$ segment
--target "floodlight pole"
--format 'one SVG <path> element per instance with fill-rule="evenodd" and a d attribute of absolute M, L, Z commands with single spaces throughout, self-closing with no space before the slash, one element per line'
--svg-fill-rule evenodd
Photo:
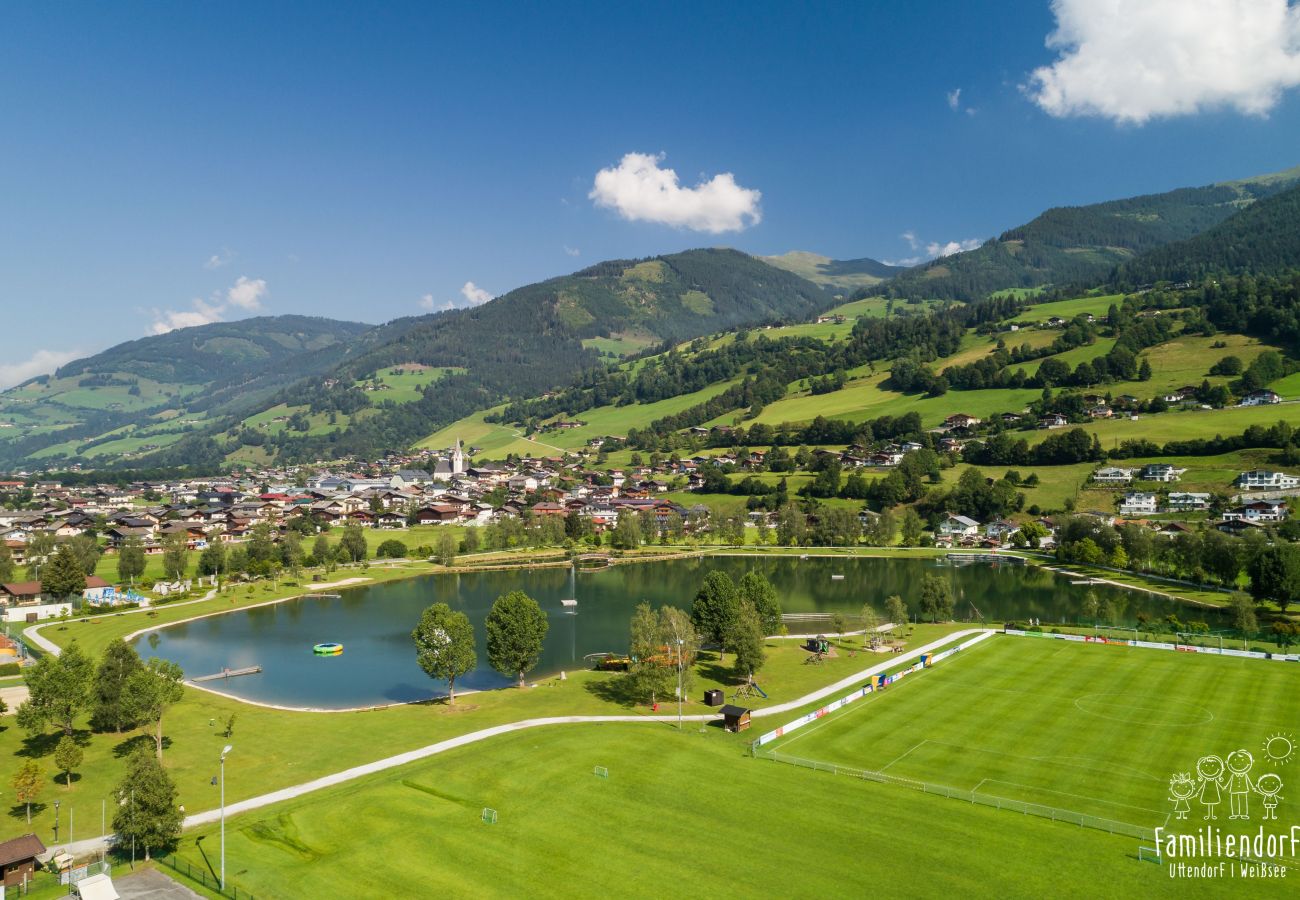
<path fill-rule="evenodd" d="M 679 637 L 677 640 L 677 658 L 678 682 L 677 686 L 678 714 L 678 725 L 679 731 L 682 730 L 682 699 L 683 639 Z"/>
<path fill-rule="evenodd" d="M 226 885 L 225 822 L 224 799 L 224 765 L 226 756 L 232 749 L 232 745 L 226 745 L 222 751 L 220 758 L 220 848 L 221 858 L 220 862 L 221 876 L 220 883 L 223 892 Z"/>

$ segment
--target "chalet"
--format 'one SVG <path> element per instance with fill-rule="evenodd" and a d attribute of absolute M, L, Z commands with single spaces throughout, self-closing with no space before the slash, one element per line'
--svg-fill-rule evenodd
<path fill-rule="evenodd" d="M 1142 468 L 1138 476 L 1140 480 L 1166 483 L 1178 481 L 1181 476 L 1186 470 L 1169 464 L 1148 464 Z"/>
<path fill-rule="evenodd" d="M 1260 470 L 1249 471 L 1239 474 L 1236 484 L 1240 489 L 1284 490 L 1300 487 L 1300 477 L 1281 472 Z"/>
<path fill-rule="evenodd" d="M 1134 470 L 1120 467 L 1104 467 L 1093 471 L 1092 481 L 1102 484 L 1118 484 L 1130 482 L 1134 476 Z"/>
<path fill-rule="evenodd" d="M 401 513 L 392 510 L 388 510 L 375 515 L 375 527 L 386 529 L 400 529 L 406 526 L 406 516 Z"/>
<path fill-rule="evenodd" d="M 1091 418 L 1098 419 L 1108 419 L 1114 417 L 1114 411 L 1110 406 L 1104 405 L 1099 405 L 1089 409 L 1088 414 Z"/>
<path fill-rule="evenodd" d="M 827 314 L 818 316 L 816 320 L 817 324 L 845 324 L 847 318 L 842 314 Z"/>
<path fill-rule="evenodd" d="M 962 413 L 950 415 L 944 420 L 944 426 L 949 429 L 955 429 L 964 430 L 979 425 L 982 420 L 977 417 Z"/>
<path fill-rule="evenodd" d="M 1239 402 L 1238 406 L 1253 406 L 1277 404 L 1281 403 L 1282 399 L 1280 395 L 1270 390 L 1259 390 L 1249 394 Z"/>
<path fill-rule="evenodd" d="M 949 513 L 936 529 L 938 534 L 951 537 L 973 537 L 979 534 L 980 525 L 977 521 L 965 516 Z"/>
<path fill-rule="evenodd" d="M 1143 492 L 1128 492 L 1123 498 L 1119 508 L 1120 514 L 1126 516 L 1155 514 L 1158 510 L 1158 497 L 1155 493 Z"/>
<path fill-rule="evenodd" d="M 1069 424 L 1068 418 L 1061 414 L 1052 414 L 1039 419 L 1039 428 L 1049 429 L 1063 427 Z"/>
<path fill-rule="evenodd" d="M 567 514 L 567 509 L 561 504 L 553 502 L 540 502 L 533 505 L 531 508 L 533 515 L 538 517 L 563 516 Z"/>
<path fill-rule="evenodd" d="M 1202 511 L 1209 508 L 1212 496 L 1208 493 L 1171 492 L 1167 495 L 1167 508 L 1171 511 L 1183 512 L 1188 511 Z"/>
<path fill-rule="evenodd" d="M 1005 519 L 1001 519 L 988 523 L 984 528 L 984 534 L 986 538 L 990 538 L 999 543 L 1005 542 L 1013 534 L 1018 530 L 1018 526 L 1014 523 Z"/>
<path fill-rule="evenodd" d="M 1000 414 L 1001 421 L 1005 424 L 1016 424 L 1020 422 L 1022 418 L 1020 414 L 1008 412 Z"/>
<path fill-rule="evenodd" d="M 1273 522 L 1280 521 L 1288 516 L 1289 510 L 1285 501 L 1261 499 L 1249 502 L 1224 513 L 1223 517 L 1224 521 L 1241 520 L 1256 522 Z"/>
<path fill-rule="evenodd" d="M 36 603 L 40 600 L 42 590 L 40 581 L 31 581 L 0 584 L 0 599 L 8 605 L 16 605 Z"/>
<path fill-rule="evenodd" d="M 451 504 L 435 504 L 418 509 L 415 515 L 417 523 L 423 525 L 454 522 L 460 517 L 460 506 Z"/>
<path fill-rule="evenodd" d="M 1215 526 L 1216 530 L 1228 534 L 1236 536 L 1242 536 L 1250 532 L 1259 530 L 1264 527 L 1261 523 L 1245 519 L 1230 519 L 1225 516 L 1225 519 Z"/>

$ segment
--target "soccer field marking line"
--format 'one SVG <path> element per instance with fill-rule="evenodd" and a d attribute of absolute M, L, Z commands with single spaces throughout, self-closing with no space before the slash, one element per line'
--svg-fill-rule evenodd
<path fill-rule="evenodd" d="M 826 726 L 839 721 L 856 710 L 864 708 L 870 703 L 881 699 L 902 688 L 903 685 L 912 683 L 909 678 L 892 685 L 887 689 L 876 690 L 864 695 L 856 701 L 830 713 L 820 719 L 810 727 L 801 730 L 791 737 L 779 740 L 771 749 L 786 749 L 792 744 L 816 732 Z"/>
<path fill-rule="evenodd" d="M 1086 757 L 1059 757 L 1063 759 L 1090 760 L 1096 762 L 1098 766 L 1083 766 L 1066 763 L 1057 764 L 1064 768 L 1069 768 L 1092 772 L 1103 771 L 1110 775 L 1116 773 L 1153 781 L 1162 781 L 1162 779 L 1133 769 L 1124 770 L 1128 767 L 1118 766 L 1105 760 Z M 1017 759 L 1032 762 L 1042 762 L 1055 757 L 1027 756 L 1004 751 L 959 744 L 932 739 L 928 739 L 925 743 L 931 743 L 952 748 L 959 751 L 980 753 L 998 756 L 1008 759 Z"/>
<path fill-rule="evenodd" d="M 1133 805 L 1070 792 L 1032 786 L 1000 779 L 985 779 L 983 783 L 1001 784 L 1020 788 L 1031 792 L 1052 794 L 1070 797 L 1117 808 L 1139 811 L 1158 816 L 1161 811 Z M 1092 815 L 1088 813 L 1081 813 L 1077 810 L 1069 810 L 1083 815 Z M 1036 801 L 1021 800 L 1017 802 L 1032 803 Z M 1123 823 L 1140 827 L 1147 827 L 1135 825 L 1135 823 Z M 1002 798 L 1010 800 L 1016 800 L 1016 798 Z"/>
<path fill-rule="evenodd" d="M 915 745 L 879 769 L 880 772 L 883 772 L 912 753 L 913 752 L 929 742 L 928 738 Z"/>
<path fill-rule="evenodd" d="M 1075 698 L 1073 702 L 1074 707 L 1085 714 L 1128 725 L 1159 728 L 1178 728 L 1201 727 L 1215 722 L 1215 714 L 1207 708 L 1189 701 L 1176 701 L 1182 705 L 1199 711 L 1210 718 L 1193 722 L 1177 723 L 1155 722 L 1145 722 L 1122 718 L 1086 708 L 1080 705 L 1080 701 L 1098 697 L 1120 697 L 1124 694 L 1103 692 L 1081 695 Z M 1158 707 L 1148 707 L 1127 703 L 1116 703 L 1114 707 L 1157 713 L 1165 711 Z"/>

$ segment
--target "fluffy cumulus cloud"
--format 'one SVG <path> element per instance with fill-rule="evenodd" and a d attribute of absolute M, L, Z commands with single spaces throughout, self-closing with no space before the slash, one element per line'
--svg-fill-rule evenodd
<path fill-rule="evenodd" d="M 676 171 L 659 166 L 665 156 L 637 153 L 624 154 L 617 166 L 602 169 L 596 174 L 593 187 L 588 196 L 599 207 L 613 210 L 623 218 L 632 221 L 645 221 L 715 234 L 742 230 L 761 221 L 760 191 L 739 186 L 732 173 L 721 173 L 692 187 L 682 187 Z"/>
<path fill-rule="evenodd" d="M 1047 45 L 1060 54 L 1053 64 L 1034 70 L 1024 91 L 1052 116 L 1092 115 L 1139 125 L 1153 118 L 1193 114 L 1207 109 L 1228 108 L 1259 116 L 1271 110 L 1284 90 L 1300 84 L 1300 6 L 1279 0 L 1054 0 L 1052 5 L 1058 27 L 1047 37 Z"/>
<path fill-rule="evenodd" d="M 915 254 L 900 259 L 884 261 L 889 265 L 910 267 L 933 259 L 971 250 L 978 248 L 983 242 L 979 239 L 969 239 L 943 242 L 935 241 L 923 242 L 912 229 L 903 232 L 900 236 Z"/>
<path fill-rule="evenodd" d="M 232 287 L 227 291 L 226 298 L 229 304 L 243 310 L 250 311 L 261 309 L 263 299 L 267 293 L 267 285 L 264 279 L 250 279 L 244 276 L 240 276 Z"/>
<path fill-rule="evenodd" d="M 187 309 L 152 309 L 153 322 L 150 329 L 151 333 L 157 335 L 179 329 L 204 325 L 224 320 L 225 314 L 232 309 L 244 312 L 253 312 L 261 309 L 263 300 L 268 292 L 266 280 L 240 276 L 226 292 L 214 292 L 209 299 L 195 298 Z"/>
<path fill-rule="evenodd" d="M 493 299 L 493 295 L 488 291 L 479 287 L 472 281 L 467 281 L 460 289 L 460 300 L 444 300 L 440 302 L 436 300 L 434 294 L 428 293 L 421 296 L 418 302 L 420 308 L 429 312 L 438 312 L 461 308 L 479 306 Z"/>
<path fill-rule="evenodd" d="M 461 295 L 467 302 L 469 306 L 479 306 L 493 299 L 493 295 L 489 292 L 477 286 L 471 281 L 467 281 L 462 287 L 460 291 Z"/>
<path fill-rule="evenodd" d="M 7 388 L 24 382 L 36 376 L 51 373 L 61 366 L 81 356 L 80 351 L 60 351 L 43 349 L 35 351 L 28 359 L 11 362 L 0 362 L 0 389 Z"/>

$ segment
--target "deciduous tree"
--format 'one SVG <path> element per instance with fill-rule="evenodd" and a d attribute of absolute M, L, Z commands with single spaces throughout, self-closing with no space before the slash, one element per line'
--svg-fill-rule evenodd
<path fill-rule="evenodd" d="M 119 846 L 133 845 L 143 848 L 147 861 L 154 851 L 164 852 L 174 847 L 180 835 L 183 815 L 177 804 L 177 790 L 171 778 L 158 760 L 141 748 L 128 758 L 126 774 L 115 792 L 119 803 L 112 820 L 112 826 Z"/>
<path fill-rule="evenodd" d="M 472 624 L 464 613 L 453 611 L 446 603 L 435 603 L 426 609 L 412 635 L 417 651 L 417 660 L 422 669 L 429 677 L 448 681 L 448 703 L 455 705 L 455 679 L 473 669 L 477 662 Z"/>
<path fill-rule="evenodd" d="M 163 750 L 163 718 L 166 711 L 183 697 L 183 672 L 180 666 L 169 660 L 151 658 L 148 663 L 130 675 L 126 682 L 123 693 L 124 710 L 132 720 L 151 727 L 157 757 L 161 762 Z"/>
<path fill-rule="evenodd" d="M 126 685 L 132 675 L 144 667 L 134 647 L 119 638 L 109 643 L 95 672 L 91 694 L 91 726 L 99 730 L 113 730 L 119 733 L 135 724 L 128 712 L 125 700 Z"/>
<path fill-rule="evenodd" d="M 490 664 L 503 675 L 517 678 L 519 687 L 524 687 L 526 673 L 534 668 L 539 660 L 549 625 L 546 614 L 535 600 L 522 591 L 512 591 L 497 598 L 485 620 L 487 653 Z"/>
<path fill-rule="evenodd" d="M 94 669 L 94 665 L 74 640 L 59 656 L 48 654 L 40 658 L 36 664 L 27 669 L 26 680 L 30 697 L 18 708 L 17 719 L 19 726 L 35 734 L 52 724 L 69 736 L 73 734 L 75 719 L 87 708 Z"/>

